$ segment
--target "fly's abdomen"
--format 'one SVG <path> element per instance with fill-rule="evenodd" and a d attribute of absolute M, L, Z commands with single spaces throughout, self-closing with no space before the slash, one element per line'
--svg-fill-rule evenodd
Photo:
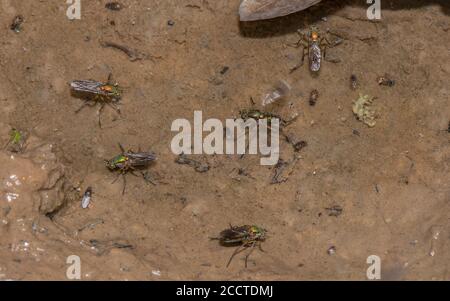
<path fill-rule="evenodd" d="M 310 70 L 314 72 L 318 72 L 320 70 L 321 66 L 322 52 L 319 45 L 317 43 L 313 43 L 315 44 L 312 44 L 309 52 L 309 56 Z"/>

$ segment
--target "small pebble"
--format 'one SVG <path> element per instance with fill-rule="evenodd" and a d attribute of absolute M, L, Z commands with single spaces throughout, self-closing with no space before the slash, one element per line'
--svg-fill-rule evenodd
<path fill-rule="evenodd" d="M 229 71 L 229 67 L 228 66 L 224 66 L 220 72 L 221 75 L 223 75 Z"/>
<path fill-rule="evenodd" d="M 122 9 L 122 5 L 120 3 L 116 2 L 108 2 L 105 6 L 105 8 L 110 9 L 108 10 L 118 11 Z"/>
<path fill-rule="evenodd" d="M 89 207 L 91 199 L 92 193 L 92 188 L 90 187 L 88 187 L 83 196 L 81 204 L 82 208 L 85 209 Z"/>
<path fill-rule="evenodd" d="M 330 247 L 327 251 L 328 255 L 335 255 L 336 253 L 336 248 L 337 247 L 334 246 Z"/>
<path fill-rule="evenodd" d="M 11 25 L 10 24 L 10 29 L 18 33 L 21 31 L 21 24 L 22 24 L 24 20 L 23 16 L 19 15 L 17 15 L 14 19 Z"/>

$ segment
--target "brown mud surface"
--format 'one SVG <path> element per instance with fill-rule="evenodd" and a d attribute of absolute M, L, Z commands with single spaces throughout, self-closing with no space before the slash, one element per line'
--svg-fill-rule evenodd
<path fill-rule="evenodd" d="M 81 257 L 82 279 L 213 280 L 366 279 L 367 256 L 378 255 L 382 260 L 382 279 L 450 279 L 450 135 L 447 131 L 450 117 L 450 5 L 444 1 L 383 1 L 382 21 L 368 22 L 365 1 L 324 1 L 317 7 L 281 19 L 240 25 L 237 15 L 239 1 L 186 0 L 120 1 L 124 7 L 121 11 L 106 10 L 104 1 L 82 1 L 81 20 L 69 21 L 65 13 L 68 6 L 61 0 L 31 1 L 0 0 L 0 145 L 6 145 L 11 126 L 30 133 L 24 153 L 0 152 L 0 279 L 66 279 L 67 257 L 75 254 Z M 170 150 L 172 120 L 179 118 L 193 119 L 194 110 L 203 110 L 203 118 L 232 118 L 251 105 L 250 96 L 259 104 L 262 94 L 279 80 L 286 80 L 293 88 L 288 98 L 270 109 L 285 118 L 297 112 L 300 116 L 286 131 L 309 144 L 297 154 L 287 142 L 281 140 L 281 158 L 288 162 L 298 158 L 286 182 L 270 185 L 274 167 L 260 166 L 258 156 L 203 155 L 192 158 L 210 164 L 207 173 L 196 172 L 192 167 L 175 163 L 176 156 Z M 319 76 L 311 76 L 306 65 L 292 73 L 288 72 L 300 59 L 301 50 L 287 46 L 298 41 L 297 29 L 307 30 L 312 24 L 342 35 L 344 43 L 329 50 L 328 56 L 340 59 L 340 63 L 324 62 Z M 110 71 L 124 90 L 120 115 L 107 106 L 102 115 L 103 129 L 97 125 L 97 107 L 73 113 L 83 102 L 71 96 L 68 83 L 76 79 L 106 80 Z M 118 154 L 118 141 L 128 148 L 152 150 L 159 158 L 148 170 L 157 183 L 156 187 L 137 177 L 127 176 L 127 193 L 122 197 L 122 181 L 111 184 L 116 176 L 107 170 L 103 160 Z M 233 250 L 208 239 L 230 225 L 257 224 L 269 230 L 263 253 L 255 249 L 245 269 L 243 255 L 237 256 L 228 268 L 224 267 Z M 360 93 L 375 96 L 376 125 L 372 129 L 356 119 L 351 108 Z M 123 52 L 100 46 L 105 40 L 140 50 L 138 60 L 131 61 Z M 82 210 L 79 197 L 88 186 L 93 186 L 92 207 Z M 394 87 L 379 86 L 376 77 L 388 73 L 397 81 Z M 18 13 L 25 19 L 19 34 L 8 27 Z M 314 88 L 321 94 L 315 107 L 309 106 L 308 98 Z M 355 91 L 350 88 L 350 74 L 356 74 L 360 85 Z M 342 212 L 325 209 L 340 205 Z M 326 253 L 334 245 L 335 255 Z"/>

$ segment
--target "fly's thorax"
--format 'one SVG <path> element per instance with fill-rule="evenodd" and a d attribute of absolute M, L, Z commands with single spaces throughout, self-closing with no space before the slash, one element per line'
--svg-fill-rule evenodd
<path fill-rule="evenodd" d="M 320 38 L 319 29 L 315 26 L 311 26 L 310 31 L 310 38 L 312 42 L 318 42 Z"/>
<path fill-rule="evenodd" d="M 129 159 L 125 156 L 123 155 L 119 155 L 109 160 L 105 160 L 106 165 L 109 169 L 113 170 L 115 169 L 122 168 L 124 164 Z"/>
<path fill-rule="evenodd" d="M 109 96 L 115 98 L 120 98 L 122 94 L 122 92 L 119 86 L 116 84 L 114 85 L 106 84 L 102 86 L 101 85 L 100 90 L 105 93 Z"/>

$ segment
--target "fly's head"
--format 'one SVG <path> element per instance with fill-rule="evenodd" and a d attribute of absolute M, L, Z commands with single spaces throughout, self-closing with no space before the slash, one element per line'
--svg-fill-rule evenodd
<path fill-rule="evenodd" d="M 252 239 L 253 240 L 257 241 L 261 241 L 265 240 L 267 231 L 263 228 L 255 225 L 250 227 L 249 233 Z"/>

